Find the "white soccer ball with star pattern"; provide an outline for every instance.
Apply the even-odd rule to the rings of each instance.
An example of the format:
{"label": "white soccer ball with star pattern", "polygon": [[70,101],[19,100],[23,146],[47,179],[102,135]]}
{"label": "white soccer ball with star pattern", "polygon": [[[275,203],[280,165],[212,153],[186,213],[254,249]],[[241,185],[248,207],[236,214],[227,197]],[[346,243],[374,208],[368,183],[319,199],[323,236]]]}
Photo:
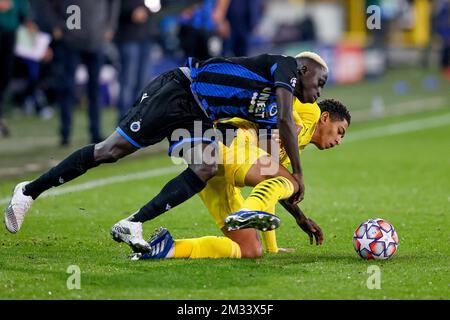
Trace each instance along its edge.
{"label": "white soccer ball with star pattern", "polygon": [[353,236],[353,241],[354,247],[359,256],[367,260],[378,259],[383,260],[388,259],[394,255],[398,247],[398,236],[393,226],[384,219],[377,218],[375,219],[370,219],[362,223],[356,230]]}

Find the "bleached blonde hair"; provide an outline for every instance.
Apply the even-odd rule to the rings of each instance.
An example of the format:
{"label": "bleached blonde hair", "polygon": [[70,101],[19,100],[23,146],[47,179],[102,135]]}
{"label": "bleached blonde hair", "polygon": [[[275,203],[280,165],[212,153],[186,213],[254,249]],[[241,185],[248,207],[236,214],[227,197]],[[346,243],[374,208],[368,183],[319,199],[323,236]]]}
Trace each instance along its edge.
{"label": "bleached blonde hair", "polygon": [[326,63],[322,57],[316,53],[308,51],[304,51],[306,52],[302,52],[296,55],[295,58],[307,58],[312,60],[319,64],[326,69],[327,73],[328,71],[328,67]]}

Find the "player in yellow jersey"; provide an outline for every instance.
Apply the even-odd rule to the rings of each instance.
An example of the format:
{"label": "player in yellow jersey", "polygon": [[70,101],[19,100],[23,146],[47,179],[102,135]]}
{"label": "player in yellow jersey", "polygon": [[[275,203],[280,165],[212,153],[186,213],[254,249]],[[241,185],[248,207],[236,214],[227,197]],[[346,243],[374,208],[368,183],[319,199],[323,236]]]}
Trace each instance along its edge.
{"label": "player in yellow jersey", "polygon": [[[152,252],[140,258],[251,258],[261,257],[263,251],[257,230],[250,225],[244,223],[244,229],[231,231],[224,225],[224,220],[229,214],[247,206],[256,206],[251,202],[255,202],[258,209],[274,213],[274,206],[277,201],[292,195],[294,189],[290,184],[293,180],[286,168],[289,164],[288,158],[281,147],[279,162],[274,163],[274,158],[258,147],[258,139],[253,126],[240,119],[235,119],[227,123],[238,127],[237,136],[228,147],[222,146],[221,151],[224,163],[219,169],[219,174],[208,182],[207,186],[200,195],[207,208],[226,237],[207,237],[178,240],[173,240],[167,229],[161,228],[154,234],[150,241]],[[319,149],[327,149],[340,144],[350,123],[350,115],[346,107],[336,100],[324,100],[318,104],[302,104],[296,100],[294,104],[294,118],[298,127],[300,152],[309,143],[315,144]],[[297,205],[293,205],[286,201],[281,201],[282,205],[294,216],[298,224],[309,236],[312,244],[314,236],[317,244],[323,242],[323,236],[319,227],[310,219],[305,216]],[[278,252],[274,230],[263,233],[266,245],[266,249],[270,252]],[[245,199],[241,196],[240,187],[247,186],[256,186],[249,198]],[[278,168],[275,172],[268,174],[262,174],[267,166]],[[244,155],[244,161],[236,161],[236,157]]]}
{"label": "player in yellow jersey", "polygon": [[[228,231],[238,230],[245,228],[256,228],[264,231],[277,228],[280,220],[275,216],[267,213],[272,212],[275,204],[280,200],[286,200],[296,192],[296,182],[285,169],[290,164],[284,148],[281,148],[279,161],[282,165],[274,177],[261,174],[262,170],[261,161],[267,162],[267,157],[262,157],[248,169],[244,165],[242,175],[238,170],[235,180],[239,181],[245,176],[245,185],[255,186],[251,194],[243,203],[239,210],[225,219],[225,225]],[[320,107],[317,103],[311,104],[302,104],[297,100],[294,104],[294,119],[299,131],[298,142],[300,153],[310,141],[321,149],[326,149],[340,144],[351,120],[348,109],[336,100],[326,100],[322,102]],[[294,201],[283,201],[288,205]],[[321,127],[316,130],[317,126]]]}

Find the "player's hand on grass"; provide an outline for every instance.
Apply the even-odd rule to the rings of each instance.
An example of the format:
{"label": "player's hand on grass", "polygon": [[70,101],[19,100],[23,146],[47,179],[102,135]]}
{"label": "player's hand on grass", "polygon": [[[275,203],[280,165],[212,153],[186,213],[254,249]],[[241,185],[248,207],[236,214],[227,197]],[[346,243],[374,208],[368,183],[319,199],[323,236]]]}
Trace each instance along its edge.
{"label": "player's hand on grass", "polygon": [[314,242],[314,238],[316,242],[316,245],[322,245],[323,243],[324,238],[323,233],[321,229],[312,219],[306,218],[307,219],[303,219],[297,220],[297,223],[304,232],[308,234],[310,241],[311,246]]}

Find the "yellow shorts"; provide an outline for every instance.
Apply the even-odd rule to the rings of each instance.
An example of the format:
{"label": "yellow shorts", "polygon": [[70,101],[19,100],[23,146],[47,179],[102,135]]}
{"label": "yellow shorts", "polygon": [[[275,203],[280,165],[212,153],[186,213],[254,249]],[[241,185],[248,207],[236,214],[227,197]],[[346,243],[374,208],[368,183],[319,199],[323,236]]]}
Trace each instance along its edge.
{"label": "yellow shorts", "polygon": [[256,132],[251,129],[238,129],[236,137],[229,146],[221,144],[219,150],[220,162],[217,175],[208,182],[204,190],[199,194],[203,202],[214,219],[217,225],[221,230],[224,225],[224,220],[228,215],[241,209],[244,199],[241,193],[241,187],[245,186],[245,178],[250,168],[260,157],[268,155],[264,150],[258,148]]}

